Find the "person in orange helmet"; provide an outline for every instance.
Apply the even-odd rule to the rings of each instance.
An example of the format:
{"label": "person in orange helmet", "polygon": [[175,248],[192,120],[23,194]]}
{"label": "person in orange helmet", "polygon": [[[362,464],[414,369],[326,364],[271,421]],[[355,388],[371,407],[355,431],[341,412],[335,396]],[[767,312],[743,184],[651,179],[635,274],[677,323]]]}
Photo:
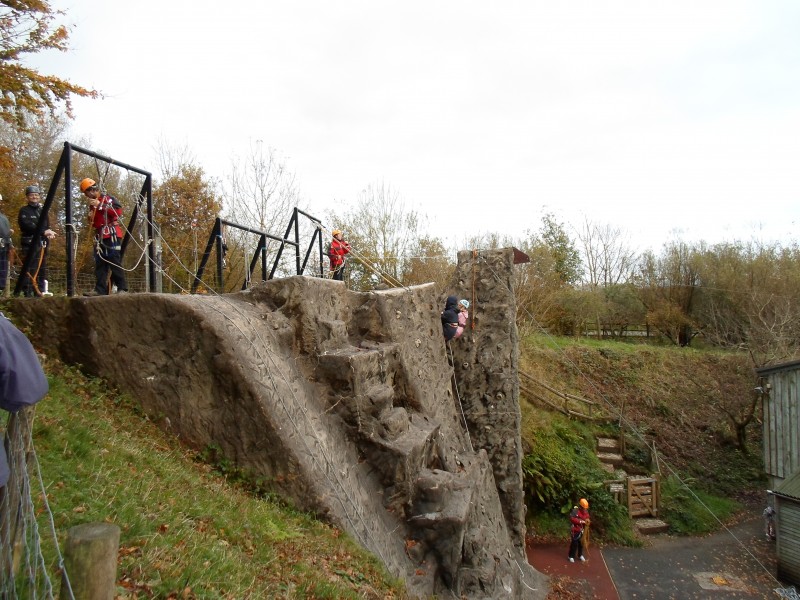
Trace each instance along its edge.
{"label": "person in orange helmet", "polygon": [[338,229],[333,229],[332,234],[333,238],[328,249],[328,254],[330,262],[330,271],[334,280],[342,281],[344,276],[345,257],[351,250],[350,244],[344,240],[342,231]]}
{"label": "person in orange helmet", "polygon": [[586,560],[583,553],[583,537],[585,529],[590,522],[590,518],[588,510],[589,504],[585,498],[581,498],[578,505],[573,508],[570,514],[571,529],[570,530],[571,538],[568,557],[569,563],[574,563],[576,556],[582,562]]}
{"label": "person in orange helmet", "polygon": [[121,266],[121,247],[123,231],[119,221],[123,213],[122,205],[114,198],[101,193],[99,187],[95,181],[89,178],[85,178],[80,183],[80,190],[88,198],[91,209],[90,216],[95,233],[95,265],[96,285],[94,290],[83,294],[87,296],[109,295],[109,273],[110,280],[117,288],[117,293],[125,293],[128,289],[124,271]]}

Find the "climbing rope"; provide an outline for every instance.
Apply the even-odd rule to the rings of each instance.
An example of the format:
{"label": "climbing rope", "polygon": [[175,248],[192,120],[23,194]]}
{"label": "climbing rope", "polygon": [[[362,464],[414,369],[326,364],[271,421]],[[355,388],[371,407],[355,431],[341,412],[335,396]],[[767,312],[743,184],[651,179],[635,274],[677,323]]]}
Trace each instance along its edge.
{"label": "climbing rope", "polygon": [[457,402],[459,407],[465,432],[469,445],[469,449],[474,453],[474,448],[472,444],[468,425],[466,419],[458,386],[457,378],[455,374],[455,366],[453,352],[449,342],[446,342],[446,347],[449,353],[450,362],[453,367],[453,374],[452,378]]}

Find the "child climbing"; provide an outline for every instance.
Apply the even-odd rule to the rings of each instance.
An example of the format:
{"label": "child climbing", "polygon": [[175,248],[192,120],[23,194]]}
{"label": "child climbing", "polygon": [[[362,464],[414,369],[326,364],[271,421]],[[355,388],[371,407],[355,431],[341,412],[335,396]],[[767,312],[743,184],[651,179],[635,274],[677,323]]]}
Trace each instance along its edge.
{"label": "child climbing", "polygon": [[468,309],[470,305],[469,301],[465,299],[461,299],[457,305],[458,313],[457,320],[458,318],[458,324],[455,335],[454,334],[453,339],[458,339],[463,333],[466,326],[467,321],[469,317]]}

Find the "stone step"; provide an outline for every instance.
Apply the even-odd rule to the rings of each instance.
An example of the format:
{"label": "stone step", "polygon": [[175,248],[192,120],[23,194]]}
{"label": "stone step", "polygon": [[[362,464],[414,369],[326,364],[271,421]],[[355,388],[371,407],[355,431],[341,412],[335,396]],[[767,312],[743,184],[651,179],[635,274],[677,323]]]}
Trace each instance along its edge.
{"label": "stone step", "polygon": [[614,452],[618,453],[620,448],[619,441],[613,438],[597,438],[597,447],[598,451],[603,452]]}
{"label": "stone step", "polygon": [[624,460],[623,456],[619,454],[611,453],[598,452],[597,456],[601,463],[617,466],[623,464]]}
{"label": "stone step", "polygon": [[634,521],[636,527],[639,532],[646,535],[662,533],[668,531],[669,527],[668,523],[656,518],[636,518]]}

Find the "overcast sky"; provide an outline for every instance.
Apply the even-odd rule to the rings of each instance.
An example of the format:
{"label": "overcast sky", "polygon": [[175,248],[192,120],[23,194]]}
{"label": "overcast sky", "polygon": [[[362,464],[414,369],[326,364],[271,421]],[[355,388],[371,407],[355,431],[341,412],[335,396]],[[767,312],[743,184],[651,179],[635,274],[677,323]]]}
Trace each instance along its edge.
{"label": "overcast sky", "polygon": [[186,144],[209,174],[225,179],[233,154],[244,154],[256,139],[280,152],[296,175],[310,210],[321,217],[328,208],[350,209],[362,189],[381,180],[399,192],[408,207],[431,217],[431,233],[456,241],[468,235],[496,232],[518,236],[539,226],[543,210],[576,227],[585,220],[622,227],[634,247],[658,249],[668,239],[719,241],[734,239],[795,242],[800,210],[800,3],[793,1],[554,1],[488,2],[266,0],[223,3],[198,0],[139,0],[125,4],[106,0],[52,0],[73,26],[70,53],[36,58],[45,70],[102,91],[104,100],[77,100],[73,132],[91,136],[93,148],[121,161],[157,172],[154,148],[159,137],[178,147]]}

